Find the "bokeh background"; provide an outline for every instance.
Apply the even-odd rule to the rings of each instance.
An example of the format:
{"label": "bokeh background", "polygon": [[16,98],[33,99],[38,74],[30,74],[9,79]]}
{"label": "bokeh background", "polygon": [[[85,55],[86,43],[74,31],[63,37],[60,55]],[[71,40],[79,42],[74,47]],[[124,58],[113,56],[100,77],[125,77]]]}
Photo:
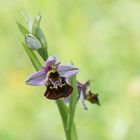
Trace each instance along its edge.
{"label": "bokeh background", "polygon": [[140,0],[58,0],[4,0],[0,0],[0,85],[0,140],[64,140],[65,138],[61,121],[55,102],[48,100],[43,96],[44,92],[44,87],[33,87],[25,85],[24,80],[35,71],[30,62],[20,42],[24,39],[17,28],[16,21],[23,23],[20,13],[21,9],[25,11],[31,16],[36,16],[39,12],[42,14],[43,18],[41,25],[47,37],[50,55],[56,55],[64,63],[69,63],[73,61],[75,65],[79,67],[81,71],[78,75],[78,80],[84,82],[88,79],[95,79],[91,84],[92,91],[98,92],[101,104],[101,106],[93,105],[87,102],[88,111],[83,110],[80,102],[78,103],[75,121],[77,125],[79,140],[139,140],[140,136],[140,51]]}

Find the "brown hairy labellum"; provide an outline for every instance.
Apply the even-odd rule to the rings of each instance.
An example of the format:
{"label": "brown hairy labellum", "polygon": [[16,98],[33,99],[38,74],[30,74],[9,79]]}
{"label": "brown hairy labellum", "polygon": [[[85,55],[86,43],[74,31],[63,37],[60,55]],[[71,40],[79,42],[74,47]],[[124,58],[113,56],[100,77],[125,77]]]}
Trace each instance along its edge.
{"label": "brown hairy labellum", "polygon": [[56,72],[50,72],[48,78],[47,83],[46,81],[46,86],[47,88],[44,95],[46,98],[54,100],[65,97],[69,96],[72,92],[73,90],[72,86],[70,86],[70,85],[66,83],[66,78],[64,77],[60,77],[58,72],[54,71]]}
{"label": "brown hairy labellum", "polygon": [[85,98],[87,98],[85,99],[91,102],[92,103],[94,103],[100,105],[99,99],[98,98],[98,94],[95,94],[90,91],[89,90],[88,95],[87,93]]}

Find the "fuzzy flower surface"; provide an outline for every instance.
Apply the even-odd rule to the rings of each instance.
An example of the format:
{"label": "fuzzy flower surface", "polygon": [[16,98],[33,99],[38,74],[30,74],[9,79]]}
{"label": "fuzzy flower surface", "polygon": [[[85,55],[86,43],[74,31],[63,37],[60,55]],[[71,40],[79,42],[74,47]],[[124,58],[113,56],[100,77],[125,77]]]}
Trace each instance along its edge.
{"label": "fuzzy flower surface", "polygon": [[87,82],[83,84],[77,81],[77,85],[79,94],[79,99],[81,99],[83,108],[86,110],[87,110],[87,107],[85,103],[85,100],[87,100],[91,103],[100,105],[99,99],[98,98],[98,94],[92,93],[89,89],[90,82],[88,80]]}
{"label": "fuzzy flower surface", "polygon": [[63,65],[59,62],[57,60],[55,56],[49,56],[46,62],[45,61],[45,66],[39,71],[33,74],[26,80],[26,84],[34,86],[39,86],[43,85],[46,86],[46,90],[44,94],[44,95],[46,98],[54,100],[64,97],[64,98],[69,96],[72,92],[73,91],[73,87],[70,84],[70,78],[75,75],[79,72],[79,68],[73,65]]}

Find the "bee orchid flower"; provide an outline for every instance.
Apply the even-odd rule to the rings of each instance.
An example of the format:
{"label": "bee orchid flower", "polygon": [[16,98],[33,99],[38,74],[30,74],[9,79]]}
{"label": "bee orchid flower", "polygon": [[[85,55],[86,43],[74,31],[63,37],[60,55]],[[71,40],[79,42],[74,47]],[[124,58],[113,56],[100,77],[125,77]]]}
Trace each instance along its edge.
{"label": "bee orchid flower", "polygon": [[46,62],[45,61],[45,66],[39,71],[33,74],[26,80],[26,84],[34,86],[39,86],[44,85],[46,86],[46,90],[44,94],[45,97],[49,99],[55,100],[63,97],[65,98],[69,96],[72,92],[73,91],[73,87],[70,84],[70,78],[75,75],[79,72],[79,69],[73,65],[61,65],[61,63],[57,61],[56,57],[54,56],[49,56]]}
{"label": "bee orchid flower", "polygon": [[83,108],[86,110],[87,110],[87,107],[85,103],[85,100],[87,100],[91,103],[100,105],[99,99],[98,98],[98,94],[92,93],[89,89],[90,82],[88,80],[87,82],[83,84],[77,81],[77,85],[79,94],[79,99],[81,99]]}

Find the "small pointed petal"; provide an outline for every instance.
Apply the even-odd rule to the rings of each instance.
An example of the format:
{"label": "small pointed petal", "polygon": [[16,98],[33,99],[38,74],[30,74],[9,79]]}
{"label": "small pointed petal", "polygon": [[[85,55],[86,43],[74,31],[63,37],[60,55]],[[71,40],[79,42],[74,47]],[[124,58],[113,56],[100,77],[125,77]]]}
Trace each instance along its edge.
{"label": "small pointed petal", "polygon": [[79,96],[81,92],[82,93],[84,97],[84,100],[86,96],[86,92],[88,88],[89,84],[88,80],[85,84],[83,84],[78,81],[77,80],[77,85],[79,93]]}
{"label": "small pointed petal", "polygon": [[44,70],[40,70],[42,71],[39,71],[30,76],[26,81],[26,84],[34,86],[44,85],[44,84],[46,77],[46,72]]}
{"label": "small pointed petal", "polygon": [[64,77],[69,78],[74,75],[75,75],[79,72],[79,68],[76,67],[72,65],[59,65],[57,69],[58,72],[60,76]]}
{"label": "small pointed petal", "polygon": [[55,64],[57,60],[55,56],[49,56],[46,62],[45,61],[46,67],[50,66],[55,65]]}
{"label": "small pointed petal", "polygon": [[88,109],[85,103],[85,97],[83,93],[84,92],[80,92],[80,98],[82,102],[83,109],[88,110]]}
{"label": "small pointed petal", "polygon": [[70,80],[70,78],[66,78],[66,83],[70,85],[71,85]]}

